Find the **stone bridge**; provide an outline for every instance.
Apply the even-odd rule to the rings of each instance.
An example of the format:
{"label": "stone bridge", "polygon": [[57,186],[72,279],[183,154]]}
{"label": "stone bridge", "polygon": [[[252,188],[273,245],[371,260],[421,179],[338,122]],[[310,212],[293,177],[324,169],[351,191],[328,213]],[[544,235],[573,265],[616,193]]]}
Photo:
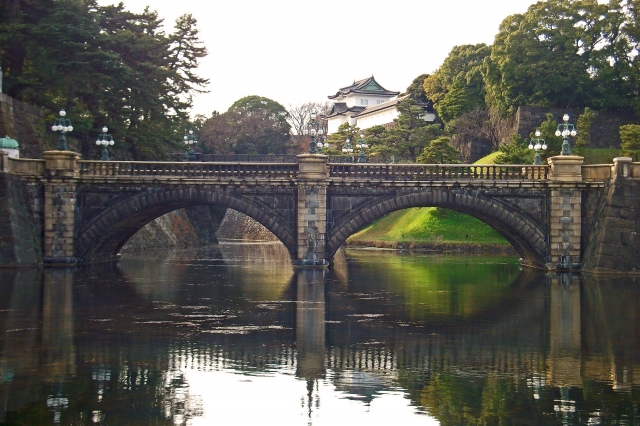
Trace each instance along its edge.
{"label": "stone bridge", "polygon": [[411,164],[331,164],[324,155],[299,155],[297,163],[205,163],[82,161],[79,154],[67,151],[48,151],[42,160],[12,159],[2,155],[0,172],[18,177],[25,185],[32,220],[41,237],[44,263],[55,264],[101,261],[115,258],[119,250],[136,231],[154,219],[173,210],[196,205],[219,204],[246,214],[266,227],[286,246],[298,266],[325,266],[349,236],[392,211],[414,207],[441,207],[466,213],[488,224],[506,238],[521,255],[525,263],[537,267],[579,268],[594,220],[589,215],[615,177],[640,176],[640,165],[625,157],[616,159],[614,165],[583,166],[582,157],[562,156],[550,158],[549,165],[433,165]]}

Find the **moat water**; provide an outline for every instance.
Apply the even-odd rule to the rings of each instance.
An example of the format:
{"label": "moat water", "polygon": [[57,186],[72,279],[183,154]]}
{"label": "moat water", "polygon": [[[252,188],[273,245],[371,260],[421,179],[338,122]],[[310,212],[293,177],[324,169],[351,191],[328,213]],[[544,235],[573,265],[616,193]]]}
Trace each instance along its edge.
{"label": "moat water", "polygon": [[204,425],[219,424],[338,425],[359,422],[369,425],[640,425],[640,282],[632,278],[559,275],[519,269],[516,258],[465,256],[419,256],[380,251],[350,250],[340,253],[330,270],[294,271],[283,246],[276,244],[223,244],[205,249],[154,253],[106,264],[73,268],[0,270],[0,425]]}

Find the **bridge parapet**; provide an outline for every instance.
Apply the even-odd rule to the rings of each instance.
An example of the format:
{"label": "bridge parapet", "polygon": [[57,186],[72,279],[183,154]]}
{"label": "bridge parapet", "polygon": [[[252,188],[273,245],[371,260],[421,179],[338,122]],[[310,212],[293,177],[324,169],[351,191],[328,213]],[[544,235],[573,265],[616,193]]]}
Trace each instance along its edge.
{"label": "bridge parapet", "polygon": [[80,177],[134,177],[207,179],[214,178],[252,178],[256,179],[293,178],[297,175],[299,165],[290,163],[214,163],[192,162],[126,162],[104,161],[79,161]]}
{"label": "bridge parapet", "polygon": [[329,164],[331,178],[344,178],[367,179],[391,181],[426,181],[455,179],[478,180],[545,180],[549,178],[550,167],[542,165],[492,165],[448,164],[370,164],[366,163],[344,164],[335,164]]}
{"label": "bridge parapet", "polygon": [[25,177],[29,176],[34,177],[40,177],[45,175],[45,165],[46,161],[41,159],[32,159],[10,158],[0,151],[0,160],[1,166],[0,171],[8,172]]}
{"label": "bridge parapet", "polygon": [[612,164],[598,164],[596,165],[582,165],[581,172],[582,176],[582,180],[588,182],[600,182],[612,179],[613,174],[612,169]]}

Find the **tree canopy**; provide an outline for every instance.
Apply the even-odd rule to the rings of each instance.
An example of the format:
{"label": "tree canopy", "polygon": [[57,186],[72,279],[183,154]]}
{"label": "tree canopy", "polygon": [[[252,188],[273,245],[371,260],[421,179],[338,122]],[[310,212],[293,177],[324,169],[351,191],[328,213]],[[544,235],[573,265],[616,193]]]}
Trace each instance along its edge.
{"label": "tree canopy", "polygon": [[203,91],[208,81],[195,73],[199,60],[208,53],[198,38],[197,21],[190,15],[184,15],[176,20],[174,33],[165,33],[158,15],[148,9],[139,14],[126,11],[123,4],[101,7],[93,0],[34,0],[0,2],[0,58],[4,80],[4,91],[15,98],[51,111],[52,115],[63,107],[74,126],[73,136],[81,142],[79,149],[85,157],[95,153],[95,137],[101,127],[107,125],[116,140],[115,157],[140,160],[166,157],[167,153],[179,146],[188,119],[187,112],[192,104],[192,94]]}
{"label": "tree canopy", "polygon": [[427,98],[434,102],[434,106],[442,120],[446,123],[474,109],[485,107],[485,94],[484,83],[482,75],[483,61],[490,53],[490,47],[484,44],[464,45],[454,47],[436,72],[424,79],[423,87]]}
{"label": "tree canopy", "polygon": [[290,150],[290,134],[291,126],[288,121],[289,115],[285,108],[277,102],[268,98],[253,95],[242,98],[233,103],[227,112],[220,114],[215,113],[203,122],[200,134],[203,152],[225,154],[229,153],[240,154],[284,154]]}
{"label": "tree canopy", "polygon": [[518,106],[525,105],[565,108],[583,108],[587,106],[597,109],[631,111],[640,107],[637,99],[640,86],[640,63],[638,58],[637,1],[626,1],[614,0],[602,5],[596,0],[571,1],[567,0],[549,0],[536,2],[525,13],[511,15],[503,21],[491,49],[491,55],[485,62],[484,76],[489,101],[505,112],[513,112]]}

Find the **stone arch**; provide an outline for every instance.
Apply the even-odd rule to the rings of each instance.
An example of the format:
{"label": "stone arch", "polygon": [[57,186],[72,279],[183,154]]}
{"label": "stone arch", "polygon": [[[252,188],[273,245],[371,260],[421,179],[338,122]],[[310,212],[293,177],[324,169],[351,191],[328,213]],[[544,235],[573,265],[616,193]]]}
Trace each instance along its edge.
{"label": "stone arch", "polygon": [[284,244],[292,255],[298,250],[292,227],[275,209],[238,194],[228,193],[221,190],[187,188],[166,190],[152,188],[121,200],[107,207],[87,224],[81,224],[75,247],[76,256],[84,261],[93,261],[113,259],[121,248],[132,235],[145,225],[158,217],[175,210],[196,205],[217,204],[239,211],[260,223],[270,231]]}
{"label": "stone arch", "polygon": [[393,211],[416,207],[441,207],[461,212],[477,218],[492,227],[504,237],[523,257],[529,263],[536,266],[544,266],[545,259],[549,254],[549,247],[546,240],[543,228],[521,212],[499,200],[485,196],[476,191],[455,191],[444,189],[431,189],[429,190],[388,197],[382,200],[378,199],[356,209],[333,227],[329,234],[327,244],[327,252],[329,256],[333,256],[340,246],[344,244],[349,236],[360,230],[377,219]]}

